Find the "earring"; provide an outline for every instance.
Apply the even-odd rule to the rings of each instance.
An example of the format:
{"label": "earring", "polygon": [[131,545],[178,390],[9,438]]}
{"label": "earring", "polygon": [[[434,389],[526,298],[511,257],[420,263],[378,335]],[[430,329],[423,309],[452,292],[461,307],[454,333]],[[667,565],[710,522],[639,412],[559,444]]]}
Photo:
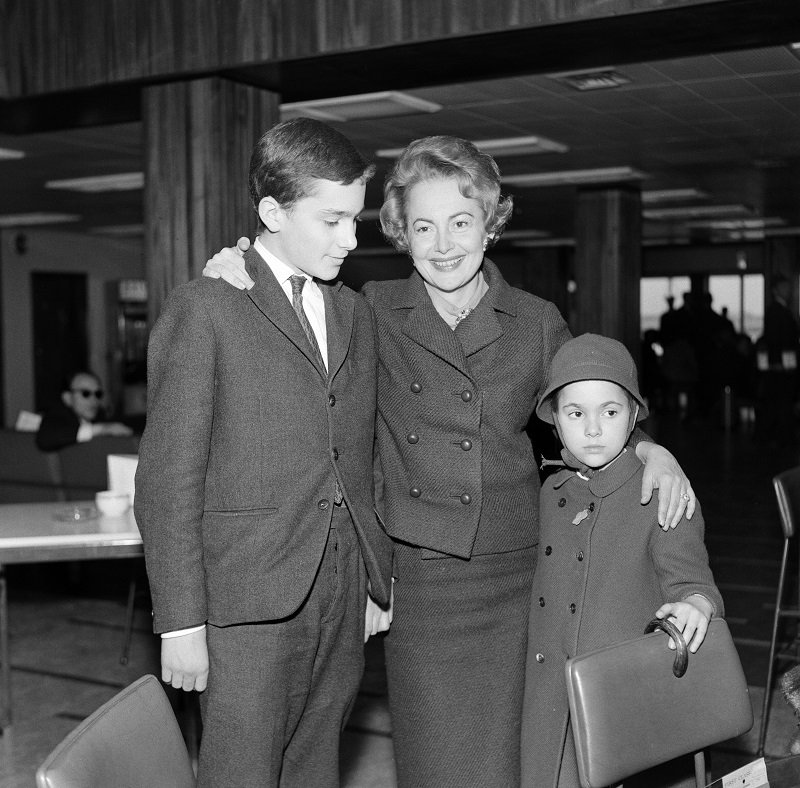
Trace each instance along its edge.
{"label": "earring", "polygon": [[484,238],[483,245],[483,250],[486,251],[488,247],[489,243],[489,236],[488,236]]}

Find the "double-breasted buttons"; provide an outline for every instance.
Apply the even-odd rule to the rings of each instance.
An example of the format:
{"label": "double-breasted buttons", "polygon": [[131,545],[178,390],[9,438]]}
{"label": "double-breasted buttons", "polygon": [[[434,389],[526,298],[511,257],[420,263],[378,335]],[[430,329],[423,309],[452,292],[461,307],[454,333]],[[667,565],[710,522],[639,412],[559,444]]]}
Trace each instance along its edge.
{"label": "double-breasted buttons", "polygon": [[588,511],[592,513],[595,509],[595,503],[593,502],[591,502],[588,507]]}
{"label": "double-breasted buttons", "polygon": [[415,433],[411,433],[407,435],[407,440],[409,444],[414,444],[418,443],[419,439],[419,436]]}
{"label": "double-breasted buttons", "polygon": [[584,555],[583,551],[579,551],[576,555],[576,557],[579,562],[584,560]]}
{"label": "double-breasted buttons", "polygon": [[329,406],[331,407],[335,406],[336,402],[336,397],[332,394],[330,394],[328,400]]}
{"label": "double-breasted buttons", "polygon": [[537,653],[535,657],[536,661],[541,664],[544,663],[545,659],[544,655],[541,653]]}
{"label": "double-breasted buttons", "polygon": [[422,387],[420,383],[415,381],[411,383],[410,388],[411,391],[416,394],[421,393],[422,389]]}
{"label": "double-breasted buttons", "polygon": [[317,504],[319,509],[322,510],[327,510],[329,507],[329,501],[326,499],[321,499]]}
{"label": "double-breasted buttons", "polygon": [[470,451],[472,447],[472,443],[469,439],[465,439],[460,442],[460,446],[463,451]]}
{"label": "double-breasted buttons", "polygon": [[338,450],[335,446],[332,450],[332,457],[334,461],[338,460],[339,456]]}
{"label": "double-breasted buttons", "polygon": [[540,607],[544,607],[545,605],[545,599],[542,597],[540,597],[538,601]]}
{"label": "double-breasted buttons", "polygon": [[468,390],[464,390],[461,394],[461,399],[465,402],[469,402],[472,400],[473,396],[472,392]]}
{"label": "double-breasted buttons", "polygon": [[565,498],[561,498],[560,500],[559,498],[558,505],[561,509],[562,508],[566,505],[566,500]]}
{"label": "double-breasted buttons", "polygon": [[421,490],[417,487],[412,487],[409,491],[410,496],[413,498],[419,498],[421,495]]}
{"label": "double-breasted buttons", "polygon": [[572,602],[569,606],[570,613],[573,614],[576,612],[576,605],[573,603]]}
{"label": "double-breasted buttons", "polygon": [[459,498],[460,502],[464,505],[468,505],[470,504],[472,499],[470,495],[467,493],[463,493]]}
{"label": "double-breasted buttons", "polygon": [[551,555],[552,551],[552,547],[551,546],[547,546],[544,551],[546,556],[547,556]]}

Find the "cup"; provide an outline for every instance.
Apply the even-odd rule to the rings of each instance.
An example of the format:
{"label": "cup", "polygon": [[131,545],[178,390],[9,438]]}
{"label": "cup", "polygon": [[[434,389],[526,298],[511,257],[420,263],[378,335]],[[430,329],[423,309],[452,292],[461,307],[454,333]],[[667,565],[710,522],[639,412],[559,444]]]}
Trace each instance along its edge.
{"label": "cup", "polygon": [[130,506],[130,496],[128,493],[112,490],[106,490],[97,493],[95,496],[95,503],[100,513],[106,516],[119,516],[125,513]]}

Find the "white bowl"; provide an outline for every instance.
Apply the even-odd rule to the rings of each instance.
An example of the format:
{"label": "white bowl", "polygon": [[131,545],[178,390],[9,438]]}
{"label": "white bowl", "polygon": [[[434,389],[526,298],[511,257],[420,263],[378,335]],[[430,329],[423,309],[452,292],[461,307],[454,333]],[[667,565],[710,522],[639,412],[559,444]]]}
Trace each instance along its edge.
{"label": "white bowl", "polygon": [[119,516],[126,512],[130,505],[130,495],[126,493],[110,490],[98,492],[95,496],[95,501],[97,508],[101,514],[108,516]]}

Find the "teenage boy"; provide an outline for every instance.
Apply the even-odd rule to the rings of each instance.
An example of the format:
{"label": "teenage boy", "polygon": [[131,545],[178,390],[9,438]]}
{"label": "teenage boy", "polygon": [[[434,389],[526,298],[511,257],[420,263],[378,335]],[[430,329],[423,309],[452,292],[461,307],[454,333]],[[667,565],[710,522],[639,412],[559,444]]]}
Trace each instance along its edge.
{"label": "teenage boy", "polygon": [[137,471],[135,513],[142,533],[153,601],[154,631],[162,635],[162,679],[176,688],[200,690],[203,727],[198,776],[200,786],[338,786],[339,735],[349,714],[363,673],[363,637],[388,627],[390,586],[391,542],[377,523],[373,505],[372,468],[376,381],[376,349],[372,317],[367,303],[335,280],[346,255],[356,247],[355,222],[363,207],[366,183],[374,172],[345,137],[321,122],[302,118],[275,125],[254,147],[249,172],[250,197],[259,218],[260,236],[244,260],[256,286],[245,292],[205,277],[174,289],[150,337],[148,415]]}

